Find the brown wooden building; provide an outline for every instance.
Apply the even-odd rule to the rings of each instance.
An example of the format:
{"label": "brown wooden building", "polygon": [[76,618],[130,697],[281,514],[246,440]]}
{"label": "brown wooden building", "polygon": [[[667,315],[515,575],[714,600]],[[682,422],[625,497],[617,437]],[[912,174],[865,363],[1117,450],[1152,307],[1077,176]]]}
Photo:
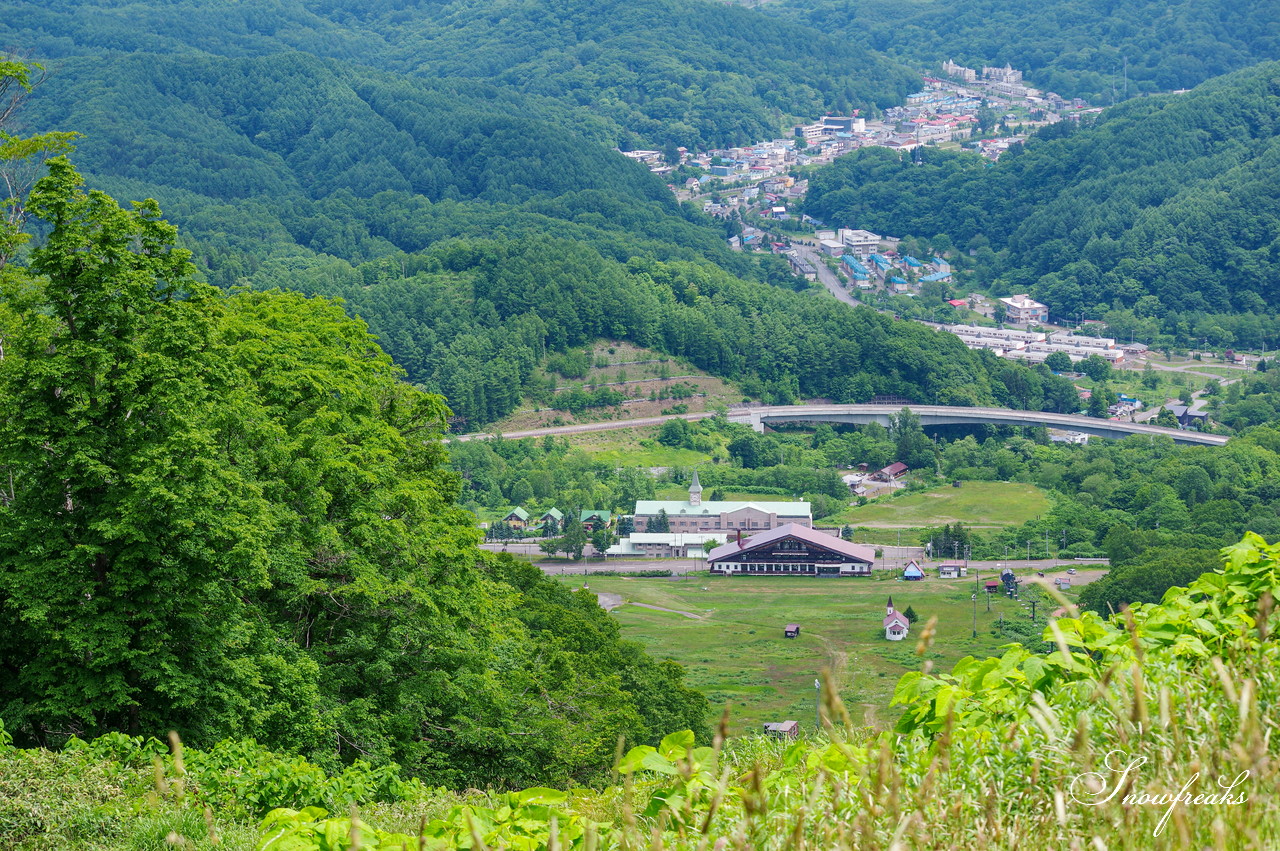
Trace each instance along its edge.
{"label": "brown wooden building", "polygon": [[725,575],[869,576],[874,562],[874,548],[850,543],[840,538],[797,524],[787,524],[745,539],[733,540],[711,551],[708,557],[711,573]]}

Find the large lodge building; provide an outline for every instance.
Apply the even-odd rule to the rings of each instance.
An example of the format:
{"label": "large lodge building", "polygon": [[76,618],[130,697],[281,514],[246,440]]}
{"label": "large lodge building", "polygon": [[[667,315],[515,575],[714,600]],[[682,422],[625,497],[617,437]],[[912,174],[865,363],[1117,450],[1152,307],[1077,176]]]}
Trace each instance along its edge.
{"label": "large lodge building", "polygon": [[662,513],[666,515],[671,533],[768,530],[786,524],[793,524],[806,527],[812,527],[811,504],[807,502],[723,501],[703,502],[701,485],[695,470],[687,501],[671,500],[641,500],[636,503],[634,522],[635,531],[642,533],[650,531],[652,522]]}
{"label": "large lodge building", "polygon": [[711,551],[708,557],[711,574],[733,575],[870,576],[875,556],[874,548],[850,543],[840,538],[797,524],[786,524],[777,528],[757,534],[745,540],[733,540]]}

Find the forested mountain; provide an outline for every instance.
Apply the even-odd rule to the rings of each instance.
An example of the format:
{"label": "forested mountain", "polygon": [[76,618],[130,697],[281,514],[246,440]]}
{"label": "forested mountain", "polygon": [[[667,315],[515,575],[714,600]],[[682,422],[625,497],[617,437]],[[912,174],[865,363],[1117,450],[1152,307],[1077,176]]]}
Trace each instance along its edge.
{"label": "forested mountain", "polygon": [[1280,56],[1280,6],[1269,0],[1174,0],[1047,0],[784,0],[764,7],[872,49],[927,67],[938,74],[938,64],[949,59],[979,70],[985,65],[1006,65],[1023,70],[1028,84],[1069,97],[1082,97],[1098,104],[1110,104],[1131,95],[1193,87],[1209,78]]}
{"label": "forested mountain", "polygon": [[1029,291],[1061,318],[1083,312],[1109,321],[1115,329],[1206,340],[1215,346],[1275,344],[1273,315],[1280,293],[1280,63],[1267,63],[1208,82],[1189,93],[1128,101],[1077,127],[1067,121],[1044,129],[993,164],[973,154],[923,150],[906,159],[884,149],[865,149],[812,176],[808,211],[835,222],[887,232],[929,236],[945,232],[957,245],[976,250],[980,277],[1001,293]]}
{"label": "forested mountain", "polygon": [[[957,338],[914,323],[895,321],[868,308],[845,309],[805,294],[743,281],[710,264],[635,258],[623,264],[584,245],[549,238],[535,241],[458,240],[411,258],[406,265],[376,261],[357,269],[335,263],[302,270],[283,262],[265,267],[252,279],[257,287],[287,286],[305,292],[342,297],[363,318],[412,379],[445,394],[454,410],[474,424],[493,421],[509,413],[529,389],[534,368],[548,350],[580,345],[599,338],[621,339],[683,357],[712,374],[738,379],[748,393],[784,404],[801,397],[824,397],[843,402],[868,401],[874,394],[898,395],[924,402],[973,405],[1004,401],[1021,406],[1008,387],[1024,384],[1027,368],[965,349]],[[1034,400],[1052,410],[1075,410],[1079,401],[1069,388],[1066,395]]]}
{"label": "forested mountain", "polygon": [[[397,251],[414,251],[446,235],[551,227],[548,218],[565,219],[566,235],[593,239],[599,229],[623,231],[650,250],[727,255],[719,231],[687,224],[666,187],[650,173],[571,129],[530,115],[521,96],[495,87],[444,81],[412,81],[296,53],[229,59],[198,54],[76,57],[62,61],[23,114],[29,127],[80,131],[77,157],[96,184],[125,197],[157,197],[202,245],[201,255],[219,283],[232,283],[246,259],[224,272],[222,253],[235,252],[259,259],[293,244],[355,262]],[[453,200],[476,202],[461,209]]]}
{"label": "forested mountain", "polygon": [[[927,401],[990,402],[997,368],[932,332],[785,292],[797,282],[778,258],[757,259],[728,251],[723,227],[678,204],[660,180],[603,145],[617,125],[559,92],[530,93],[491,68],[495,83],[436,76],[480,72],[459,58],[466,40],[483,43],[482,23],[506,34],[494,12],[429,6],[398,15],[361,5],[359,17],[339,6],[321,8],[305,27],[296,13],[272,27],[247,12],[238,26],[223,19],[233,12],[204,4],[163,7],[167,14],[191,15],[189,28],[168,27],[168,18],[142,18],[154,5],[109,8],[101,28],[38,13],[21,19],[36,45],[63,53],[23,114],[28,127],[80,131],[77,155],[94,184],[125,198],[155,197],[183,228],[197,259],[218,285],[289,289],[342,297],[364,319],[412,380],[441,393],[468,424],[488,423],[514,410],[545,353],[609,336],[689,358],[705,370],[742,380],[748,392],[782,401],[805,395],[853,401],[888,393]],[[586,45],[614,28],[640,27],[635,7],[612,24],[567,7],[520,10],[524,40],[562,38]],[[344,28],[366,28],[390,35],[357,59],[324,58],[291,49],[273,34],[289,28],[298,47],[336,54],[325,40]],[[725,21],[745,21],[743,10],[715,9],[711,19],[675,3],[650,11],[652,20],[722,32]],[[745,58],[763,67],[780,34],[803,37],[783,26],[750,51],[740,43],[752,30],[738,26],[734,62],[704,52],[699,61],[720,63],[717,79],[732,80],[734,63]],[[454,49],[409,50],[407,32],[422,33],[450,8]],[[599,62],[631,62],[664,79],[680,78],[670,64],[654,64],[634,45],[599,48]],[[395,74],[367,64],[396,65],[395,52],[453,66]],[[760,83],[781,98],[786,87],[764,73]],[[468,56],[514,57],[495,46]],[[568,29],[544,18],[552,13],[577,22]],[[64,41],[37,37],[62,25]],[[747,284],[742,278],[779,284],[783,289]],[[585,85],[583,97],[593,102],[597,88]],[[659,35],[651,49],[668,49]]]}
{"label": "forested mountain", "polygon": [[777,21],[759,13],[699,0],[657,0],[545,3],[465,1],[408,3],[355,0],[282,0],[250,4],[157,0],[122,4],[101,0],[72,0],[54,7],[39,0],[16,0],[0,25],[0,49],[32,51],[37,58],[124,53],[204,53],[222,56],[255,56],[296,51],[399,74],[415,80],[461,79],[469,85],[494,85],[532,97],[533,112],[544,113],[549,102],[602,122],[600,132],[610,143],[664,145],[741,144],[774,135],[789,116],[813,117],[825,110],[885,106],[898,102],[918,80],[915,75],[871,52],[802,25]]}

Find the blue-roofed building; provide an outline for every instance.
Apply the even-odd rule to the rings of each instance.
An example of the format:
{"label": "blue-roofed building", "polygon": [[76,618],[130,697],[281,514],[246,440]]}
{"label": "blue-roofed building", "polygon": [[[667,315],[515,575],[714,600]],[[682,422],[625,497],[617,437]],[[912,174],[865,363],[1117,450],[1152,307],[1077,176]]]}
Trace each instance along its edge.
{"label": "blue-roofed building", "polygon": [[872,254],[868,259],[878,274],[882,276],[892,268],[892,264],[885,256],[878,254]]}
{"label": "blue-roofed building", "polygon": [[920,280],[921,283],[939,282],[951,282],[951,274],[948,272],[937,272],[923,276]]}
{"label": "blue-roofed building", "polygon": [[903,257],[903,261],[909,268],[920,268],[924,265],[917,259],[910,255]]}
{"label": "blue-roofed building", "polygon": [[930,261],[937,271],[942,272],[950,272],[951,266],[948,261],[943,258],[935,256]]}
{"label": "blue-roofed building", "polygon": [[845,269],[851,276],[858,277],[865,280],[870,277],[870,271],[856,256],[847,254],[842,256],[842,264]]}

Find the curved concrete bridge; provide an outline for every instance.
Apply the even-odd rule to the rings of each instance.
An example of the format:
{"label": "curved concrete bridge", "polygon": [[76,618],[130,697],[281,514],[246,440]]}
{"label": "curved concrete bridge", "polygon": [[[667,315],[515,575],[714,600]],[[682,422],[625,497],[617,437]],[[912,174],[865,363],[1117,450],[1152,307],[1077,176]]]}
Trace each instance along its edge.
{"label": "curved concrete bridge", "polygon": [[888,427],[892,416],[908,407],[919,419],[922,426],[995,424],[1000,425],[1039,426],[1074,431],[1102,437],[1118,439],[1134,435],[1163,436],[1182,444],[1221,446],[1227,443],[1227,437],[1137,423],[1100,419],[1079,415],[1015,410],[1011,409],[904,404],[837,404],[823,405],[773,406],[731,410],[729,421],[748,424],[759,433],[764,427],[793,423],[831,423],[864,424],[875,422]]}

